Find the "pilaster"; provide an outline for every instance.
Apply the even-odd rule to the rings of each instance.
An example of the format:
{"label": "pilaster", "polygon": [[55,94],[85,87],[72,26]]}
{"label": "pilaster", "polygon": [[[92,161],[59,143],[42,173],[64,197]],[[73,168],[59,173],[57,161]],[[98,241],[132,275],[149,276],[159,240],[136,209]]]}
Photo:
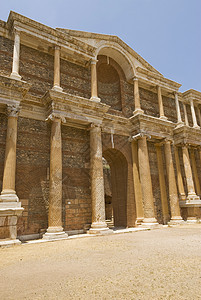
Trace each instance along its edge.
{"label": "pilaster", "polygon": [[56,45],[54,48],[55,48],[54,59],[54,81],[53,90],[61,92],[64,90],[60,87],[60,47]]}
{"label": "pilaster", "polygon": [[98,60],[94,59],[92,59],[91,62],[91,100],[96,102],[100,102],[100,98],[98,98],[98,94],[97,77],[97,64]]}
{"label": "pilaster", "polygon": [[135,109],[133,113],[133,115],[139,114],[143,114],[145,112],[141,109],[140,98],[139,89],[138,82],[138,78],[136,77],[135,76],[133,80],[134,88],[134,103]]}
{"label": "pilaster", "polygon": [[164,114],[163,102],[162,98],[161,87],[159,86],[157,86],[158,100],[159,107],[159,111],[160,119],[165,120],[167,120],[167,118]]}

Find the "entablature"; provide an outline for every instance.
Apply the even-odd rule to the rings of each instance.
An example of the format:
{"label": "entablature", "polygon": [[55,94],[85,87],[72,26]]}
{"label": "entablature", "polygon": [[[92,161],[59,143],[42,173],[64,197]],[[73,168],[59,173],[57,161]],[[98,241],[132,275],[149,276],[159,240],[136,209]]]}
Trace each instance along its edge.
{"label": "entablature", "polygon": [[184,125],[177,127],[173,130],[174,136],[174,143],[175,145],[184,144],[186,143],[191,145],[194,146],[201,146],[201,130],[199,129],[198,129]]}

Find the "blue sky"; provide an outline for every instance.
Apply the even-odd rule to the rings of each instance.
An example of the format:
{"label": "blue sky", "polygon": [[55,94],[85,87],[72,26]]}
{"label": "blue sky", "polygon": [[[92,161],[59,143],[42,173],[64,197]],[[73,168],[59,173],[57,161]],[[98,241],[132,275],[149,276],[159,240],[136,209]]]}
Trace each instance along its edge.
{"label": "blue sky", "polygon": [[15,11],[37,21],[54,28],[59,27],[87,31],[117,35],[167,78],[174,80],[182,84],[181,92],[191,88],[201,91],[201,0],[39,0],[30,1],[26,0],[0,0],[0,19],[6,21],[10,10]]}

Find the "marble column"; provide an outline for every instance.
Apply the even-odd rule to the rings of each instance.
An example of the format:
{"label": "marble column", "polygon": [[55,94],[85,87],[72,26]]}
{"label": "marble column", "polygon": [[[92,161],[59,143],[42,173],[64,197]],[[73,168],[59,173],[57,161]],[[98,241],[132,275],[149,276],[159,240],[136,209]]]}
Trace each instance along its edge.
{"label": "marble column", "polygon": [[2,202],[19,202],[19,200],[16,194],[15,187],[16,162],[16,156],[17,134],[17,123],[19,111],[19,106],[9,105],[8,104],[7,109],[8,118],[7,129],[6,145],[5,156],[4,168],[3,179],[2,190],[0,198]]}
{"label": "marble column", "polygon": [[56,239],[67,238],[68,235],[63,231],[62,222],[62,149],[61,126],[61,118],[58,116],[50,115],[50,119],[52,123],[51,126],[50,152],[50,171],[49,194],[49,204],[48,223],[48,227],[47,231],[43,236],[44,239]]}
{"label": "marble column", "polygon": [[159,86],[157,86],[158,100],[159,107],[159,111],[160,119],[165,120],[167,120],[167,118],[164,114],[163,102],[162,98],[161,87]]}
{"label": "marble column", "polygon": [[192,116],[193,122],[193,127],[197,129],[201,128],[198,126],[195,112],[193,100],[191,98],[190,100],[190,104]]}
{"label": "marble column", "polygon": [[54,81],[53,90],[61,92],[64,90],[60,87],[60,48],[59,46],[55,46],[54,61]]}
{"label": "marble column", "polygon": [[132,152],[133,166],[133,178],[134,188],[136,207],[136,225],[140,225],[143,222],[144,218],[144,212],[142,196],[142,191],[141,187],[139,171],[138,160],[138,145],[137,141],[133,140],[131,143]]}
{"label": "marble column", "polygon": [[189,126],[188,118],[187,114],[186,105],[187,104],[183,103],[184,114],[185,118],[185,125],[188,126]]}
{"label": "marble column", "polygon": [[176,145],[174,148],[175,159],[177,175],[177,180],[179,193],[180,199],[181,201],[185,201],[186,200],[186,196],[184,188],[183,180],[181,172],[180,162],[179,157],[178,148]]}
{"label": "marble column", "polygon": [[8,119],[7,124],[7,130],[6,143],[5,156],[3,178],[2,191],[0,197],[0,222],[5,234],[5,238],[8,239],[8,244],[11,243],[17,244],[21,242],[17,238],[17,222],[18,216],[20,216],[24,210],[21,206],[21,202],[20,202],[15,190],[16,161],[16,156],[17,134],[17,122],[19,111],[19,106],[13,105],[8,105],[7,108]]}
{"label": "marble column", "polygon": [[14,30],[14,44],[13,53],[13,57],[12,72],[10,76],[12,79],[21,80],[21,76],[19,74],[19,66],[20,50],[20,32],[18,30]]}
{"label": "marble column", "polygon": [[171,149],[171,145],[170,141],[166,140],[164,145],[165,149],[166,166],[167,170],[168,182],[169,192],[170,206],[171,214],[171,218],[170,223],[174,224],[175,223],[179,223],[182,221],[180,209],[179,204],[179,200],[177,190],[175,174],[174,170],[172,154]]}
{"label": "marble column", "polygon": [[180,107],[178,98],[178,94],[179,93],[175,92],[175,102],[176,106],[177,118],[177,126],[179,126],[184,125],[184,124],[181,117]]}
{"label": "marble column", "polygon": [[94,234],[103,233],[107,232],[109,229],[105,221],[105,209],[104,186],[103,169],[102,156],[102,148],[101,127],[92,123],[90,131],[90,154],[91,176],[91,186],[92,208],[92,222],[91,227],[88,233]]}
{"label": "marble column", "polygon": [[198,196],[196,195],[195,191],[193,178],[192,171],[191,167],[189,154],[188,150],[187,145],[184,144],[182,147],[183,160],[185,173],[186,177],[187,188],[188,192],[187,200],[192,201],[196,200],[200,200]]}
{"label": "marble column", "polygon": [[162,149],[161,151],[162,145],[160,144],[155,144],[156,150],[158,167],[159,181],[161,198],[162,210],[163,216],[163,220],[164,224],[168,224],[167,223],[170,219],[167,196],[165,179],[164,170],[163,160],[162,155]]}
{"label": "marble column", "polygon": [[144,135],[143,135],[139,138],[138,143],[138,151],[139,167],[140,179],[141,183],[143,200],[144,208],[144,218],[143,223],[147,223],[151,224],[153,223],[157,223],[157,221],[155,217],[154,207],[154,203],[152,185],[151,177],[149,160],[147,144],[146,136]]}
{"label": "marble column", "polygon": [[200,184],[198,175],[196,161],[195,157],[194,148],[191,148],[190,151],[190,157],[192,165],[192,172],[194,176],[195,186],[197,195],[199,195],[200,197],[201,193]]}
{"label": "marble column", "polygon": [[133,113],[134,115],[139,114],[143,114],[144,112],[141,108],[140,100],[139,87],[138,82],[138,78],[134,77],[133,81],[134,85],[134,103],[135,109]]}
{"label": "marble column", "polygon": [[91,100],[96,102],[100,102],[100,98],[98,97],[98,93],[97,76],[97,69],[96,65],[98,61],[99,60],[93,59],[91,61]]}

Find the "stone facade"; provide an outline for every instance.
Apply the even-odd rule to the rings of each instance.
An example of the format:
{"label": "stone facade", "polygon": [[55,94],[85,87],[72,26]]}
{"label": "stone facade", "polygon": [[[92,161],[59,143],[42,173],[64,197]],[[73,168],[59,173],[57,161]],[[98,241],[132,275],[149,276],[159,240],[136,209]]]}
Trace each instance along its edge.
{"label": "stone facade", "polygon": [[200,111],[201,93],[194,90],[189,90],[183,93],[179,92],[180,84],[166,78],[116,36],[90,33],[58,28],[54,29],[29,19],[14,12],[10,12],[7,22],[0,21],[0,188],[0,239],[20,243],[19,239],[42,237],[46,239],[67,238],[68,234],[87,232],[93,234],[110,232],[108,226],[124,227],[145,226],[157,226],[161,224],[199,221],[201,217],[200,183],[201,177],[200,165],[201,161],[201,115]]}

